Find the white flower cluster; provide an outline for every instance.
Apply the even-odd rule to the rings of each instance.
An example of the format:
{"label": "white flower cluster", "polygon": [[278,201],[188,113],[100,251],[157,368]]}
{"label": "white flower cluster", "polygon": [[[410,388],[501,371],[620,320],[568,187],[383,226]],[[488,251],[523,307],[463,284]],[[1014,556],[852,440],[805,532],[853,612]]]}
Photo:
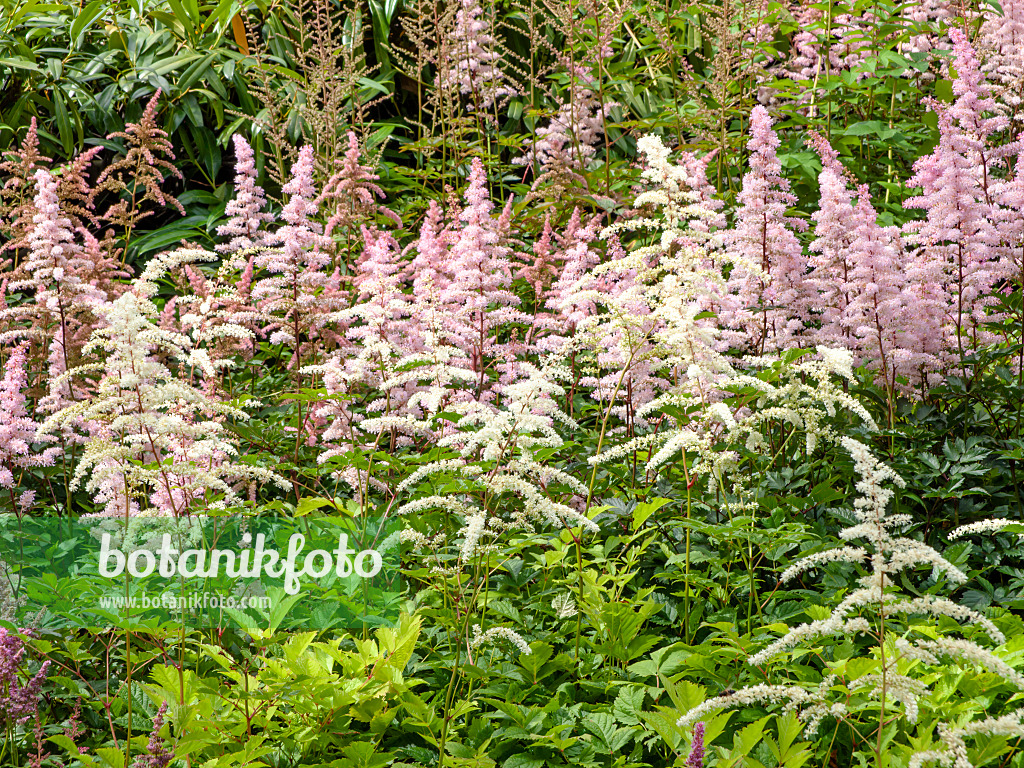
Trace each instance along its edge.
{"label": "white flower cluster", "polygon": [[505,627],[495,627],[482,632],[479,625],[473,625],[474,640],[470,643],[472,647],[477,647],[491,642],[496,639],[501,639],[513,644],[523,655],[530,655],[533,651],[523,637],[513,630]]}
{"label": "white flower cluster", "polygon": [[95,310],[103,315],[104,326],[94,331],[83,353],[102,355],[103,362],[81,366],[62,374],[67,379],[98,371],[102,373],[92,395],[57,411],[38,428],[41,436],[75,428],[89,433],[89,438],[70,485],[73,490],[84,483],[106,515],[139,514],[139,501],[148,489],[151,506],[165,514],[181,514],[210,493],[221,495],[219,506],[242,503],[235,489],[242,483],[274,483],[287,491],[292,487],[283,478],[269,470],[236,461],[237,448],[222,424],[226,418],[248,420],[247,412],[217,400],[177,375],[157,358],[158,354],[189,366],[194,360],[195,344],[188,336],[159,328],[154,322],[159,313],[151,298],[165,270],[212,256],[202,251],[179,251],[156,256],[130,291]]}
{"label": "white flower cluster", "polygon": [[[843,546],[804,557],[785,570],[780,579],[785,583],[812,569],[834,562],[869,563],[869,572],[826,618],[795,627],[747,660],[757,667],[796,647],[828,636],[843,637],[865,634],[873,639],[881,669],[846,681],[847,691],[865,691],[870,698],[890,700],[900,706],[908,722],[917,721],[920,700],[930,693],[923,680],[909,675],[916,665],[940,666],[949,662],[984,668],[1024,691],[1024,677],[994,653],[965,638],[938,636],[932,628],[908,621],[911,616],[951,617],[961,626],[981,629],[998,645],[1006,640],[994,623],[979,612],[938,595],[911,596],[899,593],[893,575],[917,567],[929,567],[936,578],[940,575],[953,587],[966,583],[967,576],[926,543],[893,534],[911,522],[907,515],[886,513],[894,492],[887,484],[903,485],[902,480],[858,441],[844,435],[836,440],[854,460],[858,495],[853,504],[856,523],[839,532],[844,541],[859,539],[868,542],[864,547]],[[783,711],[795,711],[806,724],[805,732],[810,735],[824,716],[845,716],[849,700],[837,695],[830,704],[829,689],[834,678],[830,675],[813,691],[798,686],[756,685],[707,701],[683,714],[678,725],[689,725],[720,708],[760,703],[784,703]],[[909,765],[919,768],[930,761],[955,768],[969,768],[965,738],[986,734],[1024,735],[1020,714],[955,727],[940,727],[943,748],[918,753]],[[830,363],[820,362],[822,368],[846,370],[846,360],[832,357]],[[1002,526],[988,522],[966,528],[967,533],[998,529]],[[897,626],[905,633],[894,640],[895,656],[885,648]]]}

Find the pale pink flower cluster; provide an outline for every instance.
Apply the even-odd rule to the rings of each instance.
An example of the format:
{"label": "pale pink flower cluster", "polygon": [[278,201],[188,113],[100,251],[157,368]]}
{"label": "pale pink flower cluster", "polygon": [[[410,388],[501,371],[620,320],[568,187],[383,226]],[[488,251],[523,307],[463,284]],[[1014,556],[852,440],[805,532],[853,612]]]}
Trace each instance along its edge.
{"label": "pale pink flower cluster", "polygon": [[33,443],[53,442],[51,438],[36,438],[38,424],[31,418],[26,407],[25,391],[28,385],[27,360],[27,345],[23,344],[15,348],[5,364],[3,378],[0,382],[0,488],[12,492],[18,485],[15,472],[29,468],[52,465],[61,449],[47,446],[42,452],[33,452]]}
{"label": "pale pink flower cluster", "polygon": [[557,112],[547,125],[536,129],[536,139],[524,156],[512,159],[514,164],[531,165],[536,162],[542,171],[559,170],[574,172],[585,168],[596,155],[601,137],[604,133],[605,120],[617,104],[613,102],[606,102],[603,107],[598,97],[597,84],[590,68],[577,64],[570,66],[566,63],[569,70],[569,88],[568,99],[561,104]]}
{"label": "pale pink flower cluster", "polygon": [[487,21],[481,18],[483,11],[479,0],[459,0],[460,6],[456,14],[456,23],[449,53],[441,65],[441,70],[436,79],[437,84],[457,88],[464,95],[469,96],[475,108],[481,110],[484,115],[503,96],[519,93],[497,65],[501,57]]}
{"label": "pale pink flower cluster", "polygon": [[787,215],[787,209],[797,201],[783,175],[776,151],[780,142],[772,127],[772,120],[764,106],[757,106],[751,113],[749,149],[751,153],[750,170],[744,175],[734,227],[726,232],[726,247],[736,265],[730,274],[729,291],[733,298],[719,313],[720,322],[734,333],[730,336],[757,354],[776,351],[789,346],[800,331],[811,296],[807,293],[805,280],[806,262],[795,232],[806,228],[806,222]]}
{"label": "pale pink flower cluster", "polygon": [[982,68],[1002,109],[1019,126],[1024,120],[1024,42],[1024,0],[1001,0],[1002,15],[997,14],[993,6],[985,5],[982,10],[984,18],[979,34],[978,44],[985,61]]}

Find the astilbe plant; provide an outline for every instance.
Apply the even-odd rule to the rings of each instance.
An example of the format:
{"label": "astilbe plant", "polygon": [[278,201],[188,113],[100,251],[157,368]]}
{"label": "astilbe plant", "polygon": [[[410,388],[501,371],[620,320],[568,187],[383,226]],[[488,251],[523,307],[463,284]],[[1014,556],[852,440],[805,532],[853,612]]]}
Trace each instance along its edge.
{"label": "astilbe plant", "polygon": [[19,672],[24,665],[26,647],[21,635],[29,632],[23,629],[18,633],[13,633],[4,627],[0,627],[0,718],[7,725],[24,722],[37,714],[42,693],[41,687],[46,678],[50,662],[44,661],[37,672],[22,684],[19,678]]}
{"label": "astilbe plant", "polygon": [[512,291],[512,264],[509,258],[511,249],[507,246],[509,206],[497,220],[490,215],[493,205],[487,187],[487,179],[482,161],[475,157],[472,163],[468,187],[465,193],[466,206],[460,216],[462,225],[453,241],[445,262],[450,281],[440,293],[440,300],[449,314],[443,330],[444,341],[450,346],[467,351],[465,367],[475,372],[478,378],[475,397],[479,399],[494,397],[496,387],[491,385],[491,372],[502,367],[502,384],[515,376],[512,362],[516,356],[515,341],[499,342],[494,333],[496,326],[517,322],[529,323],[529,317],[519,309],[521,301]]}
{"label": "astilbe plant", "polygon": [[[0,248],[0,255],[24,246],[34,213],[34,176],[36,171],[51,163],[51,159],[42,155],[39,150],[37,122],[33,116],[18,151],[5,153],[6,157],[0,164],[0,171],[6,178],[0,190],[0,231],[8,241]],[[0,268],[6,265],[0,260]]]}
{"label": "astilbe plant", "polygon": [[536,130],[536,140],[524,155],[513,159],[513,163],[530,166],[536,163],[541,173],[534,182],[535,188],[552,176],[567,175],[570,179],[586,184],[585,178],[581,175],[596,155],[600,139],[604,132],[606,119],[618,104],[613,102],[602,103],[595,92],[596,86],[594,75],[589,68],[563,60],[569,74],[569,90],[566,101],[560,104],[557,111],[548,124]]}
{"label": "astilbe plant", "polygon": [[[351,249],[352,233],[361,231],[364,226],[376,227],[378,218],[384,218],[400,228],[403,224],[399,215],[379,202],[385,198],[385,193],[377,183],[379,176],[368,166],[362,164],[360,147],[355,132],[349,131],[347,135],[347,148],[343,157],[337,161],[338,169],[325,185],[324,200],[334,204],[334,212],[324,225],[324,236],[331,237],[338,230]],[[355,260],[349,252],[346,256],[346,268],[351,271]]]}
{"label": "astilbe plant", "polygon": [[240,255],[249,253],[253,249],[265,244],[267,234],[264,227],[274,221],[274,215],[265,209],[266,199],[264,191],[256,182],[257,176],[255,159],[252,148],[241,134],[234,134],[232,138],[235,154],[234,198],[226,204],[225,213],[229,218],[226,223],[217,227],[218,237],[230,237],[230,241],[216,245],[216,251],[220,253]]}
{"label": "astilbe plant", "polygon": [[902,377],[912,381],[917,362],[911,350],[915,343],[908,336],[905,322],[911,300],[906,291],[903,276],[904,252],[897,227],[881,227],[866,184],[857,189],[857,200],[853,212],[853,228],[848,259],[850,264],[849,279],[858,289],[845,310],[844,322],[851,330],[859,360],[875,371],[885,389],[890,423],[894,417],[895,398]]}
{"label": "astilbe plant", "polygon": [[329,331],[325,329],[325,320],[331,312],[342,308],[337,272],[330,273],[332,241],[323,234],[323,226],[311,218],[318,210],[316,191],[313,185],[313,148],[307,145],[301,149],[292,171],[292,178],[282,189],[289,197],[281,216],[284,224],[263,240],[269,248],[259,251],[254,266],[263,273],[253,283],[251,297],[268,321],[261,332],[269,333],[271,343],[283,345],[292,354],[287,366],[295,371],[301,368],[303,362],[312,363],[315,354],[313,341]]}
{"label": "astilbe plant", "polygon": [[111,193],[121,199],[109,206],[101,218],[122,229],[126,245],[140,221],[154,213],[141,205],[148,201],[163,207],[171,205],[183,216],[185,211],[181,203],[163,187],[169,175],[182,179],[182,174],[172,161],[175,157],[167,132],[158,127],[156,110],[161,92],[159,88],[148,102],[138,123],[129,123],[123,131],[111,133],[107,139],[122,139],[127,145],[125,156],[106,166],[97,179],[88,203],[92,206],[102,193]]}
{"label": "astilbe plant", "polygon": [[[641,215],[610,225],[600,233],[607,243],[610,258],[584,275],[561,304],[571,300],[576,307],[591,305],[600,309],[579,316],[575,344],[595,352],[599,376],[584,377],[580,383],[593,389],[595,397],[607,405],[598,446],[599,453],[610,415],[616,415],[628,425],[642,421],[641,412],[674,380],[699,389],[720,374],[731,371],[731,364],[722,354],[724,344],[712,319],[704,313],[721,306],[729,293],[720,268],[731,256],[718,252],[720,238],[710,225],[720,221],[718,213],[702,192],[706,177],[694,171],[690,157],[675,165],[669,161],[669,152],[657,137],[643,137],[637,145],[645,161],[642,177],[649,187],[633,201]],[[651,231],[651,242],[626,253],[618,239],[628,233],[640,233],[644,237]]]}
{"label": "astilbe plant", "polygon": [[985,60],[982,69],[991,85],[994,96],[1013,122],[1019,124],[1024,118],[1024,112],[1021,108],[1024,101],[1024,25],[1024,3],[1019,0],[1005,0],[1001,4],[1002,13],[998,14],[993,7],[987,7],[982,10],[984,20],[979,31],[978,41],[979,51]]}
{"label": "astilbe plant", "polygon": [[938,116],[940,140],[933,152],[914,163],[914,175],[908,183],[922,188],[922,193],[903,201],[906,208],[926,208],[926,219],[905,225],[911,242],[917,245],[908,262],[907,275],[914,287],[914,312],[910,318],[924,370],[935,357],[947,366],[964,357],[968,351],[991,341],[991,335],[984,330],[986,307],[991,305],[990,289],[1002,275],[991,189],[995,152],[990,145],[990,136],[1007,125],[1007,118],[999,115],[983,116],[997,111],[973,49],[960,29],[949,31],[954,42],[955,62],[958,78],[952,83],[956,101],[947,107],[933,100],[928,103]]}
{"label": "astilbe plant", "polygon": [[816,327],[808,335],[818,344],[853,348],[852,330],[845,321],[857,287],[850,277],[851,265],[849,257],[853,235],[849,226],[854,210],[845,170],[839,162],[838,155],[822,137],[812,133],[811,140],[822,160],[822,170],[818,177],[819,189],[818,209],[812,214],[814,239],[810,244],[810,270],[805,279],[806,285],[817,293],[816,305],[821,311],[812,319]]}
{"label": "astilbe plant", "polygon": [[455,19],[452,46],[446,50],[450,59],[440,69],[437,82],[456,88],[462,94],[470,97],[475,112],[494,121],[487,111],[503,97],[515,95],[518,91],[500,69],[501,54],[487,21],[481,18],[483,11],[479,0],[460,0]]}
{"label": "astilbe plant", "polygon": [[33,444],[51,442],[53,438],[36,438],[38,425],[29,414],[25,392],[28,386],[27,359],[27,344],[21,344],[15,348],[6,361],[3,378],[0,382],[0,488],[6,491],[9,497],[11,511],[29,506],[34,495],[34,491],[26,490],[16,499],[16,490],[21,486],[16,475],[32,468],[49,466],[53,464],[60,449],[50,446],[39,452],[33,450]]}
{"label": "astilbe plant", "polygon": [[808,339],[817,344],[846,347],[855,353],[857,364],[863,363],[875,371],[886,392],[891,422],[899,376],[912,377],[919,361],[905,346],[914,347],[904,320],[908,302],[902,270],[904,255],[898,229],[880,225],[866,184],[856,186],[856,203],[848,188],[848,174],[838,161],[838,155],[822,137],[812,133],[812,142],[822,158],[823,168],[819,177],[820,201],[818,210],[813,214],[815,239],[811,244],[811,269],[805,278],[807,286],[816,292],[815,306],[818,311],[806,333]]}
{"label": "astilbe plant", "polygon": [[765,107],[757,106],[750,114],[750,168],[743,178],[743,187],[737,198],[739,205],[734,226],[727,233],[726,246],[736,261],[736,268],[729,274],[730,290],[739,304],[718,316],[726,327],[739,330],[746,338],[746,347],[758,354],[791,347],[801,331],[809,297],[804,278],[807,264],[794,231],[806,228],[806,222],[786,215],[787,208],[796,202],[789,183],[781,174],[781,165],[776,152],[780,142],[772,127],[772,121]]}
{"label": "astilbe plant", "polygon": [[0,313],[0,321],[10,321],[14,327],[0,335],[2,340],[25,336],[48,346],[48,371],[51,381],[50,392],[42,407],[52,412],[79,396],[67,385],[57,389],[52,383],[74,363],[78,363],[86,339],[97,323],[95,307],[108,299],[107,294],[96,286],[96,273],[109,263],[91,242],[86,249],[77,242],[69,219],[63,214],[57,193],[57,182],[47,170],[37,170],[35,177],[37,192],[34,201],[34,224],[28,236],[29,252],[20,269],[25,278],[9,283],[10,290],[32,293],[33,301]]}
{"label": "astilbe plant", "polygon": [[73,368],[60,379],[100,373],[89,397],[59,410],[38,428],[41,436],[72,427],[90,436],[70,486],[73,491],[84,482],[105,516],[128,516],[142,511],[139,501],[149,492],[148,501],[163,514],[179,514],[213,502],[210,493],[220,497],[218,504],[238,504],[237,485],[274,482],[287,490],[286,481],[267,469],[234,461],[238,449],[222,424],[226,418],[248,419],[246,412],[208,396],[153,357],[159,351],[186,368],[197,361],[192,357],[195,350],[191,338],[156,327],[157,308],[152,301],[158,281],[167,271],[188,261],[216,259],[215,255],[200,251],[180,251],[155,257],[130,290],[99,310],[106,323],[94,332],[83,353],[100,355],[102,361]]}
{"label": "astilbe plant", "polygon": [[[858,478],[853,513],[856,523],[839,531],[843,542],[863,540],[864,546],[840,545],[796,560],[781,576],[782,584],[840,561],[866,567],[867,572],[833,609],[828,617],[792,628],[785,635],[748,658],[750,664],[760,667],[805,645],[861,637],[868,639],[863,666],[830,662],[819,684],[757,684],[708,700],[683,714],[678,725],[689,726],[719,709],[764,704],[782,705],[782,712],[794,712],[805,725],[805,734],[812,737],[826,716],[857,723],[877,710],[876,729],[869,743],[880,766],[886,749],[883,732],[898,710],[909,725],[915,723],[930,693],[925,669],[950,663],[987,670],[1018,688],[1024,687],[1024,679],[998,656],[969,638],[977,630],[999,645],[1006,638],[983,614],[931,591],[909,593],[900,586],[905,572],[924,567],[952,589],[968,581],[966,575],[925,542],[898,533],[913,523],[911,516],[888,511],[895,492],[886,483],[902,487],[905,483],[864,444],[850,437],[831,435],[831,440],[851,456]],[[916,767],[931,762],[962,768],[971,767],[965,740],[972,736],[1024,733],[1021,713],[967,723],[939,724],[939,744],[914,754],[909,764]],[[962,627],[967,637],[950,637],[941,622],[949,617]],[[932,618],[928,624],[912,617]]]}

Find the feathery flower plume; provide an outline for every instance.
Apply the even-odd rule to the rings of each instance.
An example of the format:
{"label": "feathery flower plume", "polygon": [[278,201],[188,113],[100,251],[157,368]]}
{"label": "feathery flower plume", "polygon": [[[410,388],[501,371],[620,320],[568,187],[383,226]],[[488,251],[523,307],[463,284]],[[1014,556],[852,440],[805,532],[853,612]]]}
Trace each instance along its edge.
{"label": "feathery flower plume", "polygon": [[845,174],[834,151],[821,136],[812,136],[811,140],[822,159],[822,170],[819,176],[819,206],[811,217],[815,224],[814,231],[815,238],[811,243],[810,273],[806,276],[806,285],[817,293],[813,304],[820,309],[816,319],[821,326],[808,332],[817,344],[855,348],[852,330],[845,321],[850,305],[855,298],[858,285],[851,278],[850,248],[853,236],[850,230],[850,222],[854,212],[852,198],[848,190]]}
{"label": "feathery flower plume", "polygon": [[342,159],[337,161],[340,168],[326,183],[323,198],[335,202],[335,211],[326,224],[323,232],[329,236],[337,229],[358,231],[363,225],[374,226],[378,215],[384,216],[398,227],[403,226],[399,214],[376,202],[385,198],[385,193],[377,183],[379,176],[368,167],[360,164],[360,149],[356,134],[350,130],[347,135],[348,147]]}
{"label": "feathery flower plume", "polygon": [[472,97],[475,109],[485,115],[500,97],[519,93],[496,64],[502,59],[496,48],[496,40],[490,32],[488,23],[480,17],[483,11],[479,0],[459,0],[459,9],[456,15],[452,61],[444,62],[443,73],[438,75],[437,84],[458,88],[462,94]]}
{"label": "feathery flower plume", "polygon": [[145,755],[139,755],[133,763],[133,768],[166,768],[174,756],[174,751],[166,748],[160,733],[164,723],[164,719],[168,706],[166,701],[162,702],[156,715],[153,719],[152,727]]}
{"label": "feathery flower plume", "polygon": [[496,327],[511,322],[529,322],[530,318],[518,309],[521,300],[510,290],[512,282],[512,267],[500,220],[494,220],[490,215],[493,205],[490,199],[484,166],[480,158],[473,158],[465,197],[466,205],[460,216],[462,227],[457,232],[448,255],[446,267],[451,276],[450,283],[440,292],[440,300],[450,314],[444,328],[444,339],[448,345],[468,352],[466,366],[478,376],[476,398],[482,397],[488,388],[488,371],[495,357],[508,357],[509,343],[499,343],[494,334]]}
{"label": "feathery flower plume", "polygon": [[685,764],[686,768],[703,768],[704,764],[705,750],[704,740],[705,728],[705,723],[701,721],[696,723],[694,726],[691,748]]}
{"label": "feathery flower plume", "polygon": [[3,378],[0,382],[0,488],[8,489],[14,510],[13,495],[18,482],[14,472],[32,467],[51,466],[61,449],[54,447],[47,448],[41,453],[33,453],[32,444],[36,442],[51,442],[52,438],[36,438],[37,424],[30,416],[26,407],[25,391],[28,384],[28,375],[26,370],[27,354],[27,344],[18,345],[6,361]]}
{"label": "feathery flower plume", "polygon": [[175,157],[167,132],[157,127],[156,108],[161,92],[159,88],[147,104],[138,123],[129,123],[124,130],[107,135],[107,139],[122,138],[127,144],[126,155],[106,167],[96,181],[89,203],[94,204],[96,197],[102,192],[108,191],[122,198],[110,206],[101,218],[132,232],[142,219],[152,215],[153,210],[143,210],[140,205],[146,200],[164,207],[171,204],[182,216],[186,211],[177,199],[162,189],[168,174],[183,180],[182,174],[172,162]]}
{"label": "feathery flower plume", "polygon": [[5,152],[6,159],[0,162],[0,174],[8,177],[0,190],[0,232],[9,240],[0,249],[0,253],[23,246],[28,232],[31,228],[32,217],[35,212],[33,205],[34,191],[34,180],[36,171],[51,164],[51,158],[45,157],[39,151],[37,120],[33,115],[25,136],[17,152]]}
{"label": "feathery flower plume", "polygon": [[264,245],[266,234],[260,231],[264,225],[274,221],[273,214],[263,210],[266,204],[264,191],[256,182],[256,164],[251,147],[241,134],[234,134],[232,138],[235,152],[235,178],[234,182],[235,196],[226,206],[225,213],[230,217],[226,224],[218,226],[217,231],[218,236],[232,238],[228,243],[218,244],[215,250],[220,253],[236,253]]}
{"label": "feathery flower plume", "polygon": [[1002,15],[997,14],[992,6],[987,6],[982,9],[984,19],[979,32],[979,47],[984,62],[982,70],[991,86],[994,98],[1002,105],[1000,111],[1009,116],[1012,121],[1019,124],[1024,118],[1022,107],[1024,103],[1024,3],[1020,0],[1002,0]]}
{"label": "feathery flower plume", "polygon": [[332,276],[326,270],[330,265],[331,240],[322,234],[322,227],[309,218],[317,212],[316,193],[313,183],[314,158],[313,147],[307,144],[300,150],[298,158],[292,169],[292,178],[282,189],[289,197],[281,216],[285,224],[263,241],[271,248],[258,253],[254,265],[268,274],[254,283],[250,294],[269,321],[263,332],[269,334],[272,343],[285,345],[294,351],[288,367],[298,370],[301,366],[303,357],[310,362],[314,353],[311,340],[317,336],[330,312],[341,308],[341,298],[332,289]]}
{"label": "feathery flower plume", "polygon": [[[41,694],[41,686],[46,677],[50,662],[45,660],[36,674],[23,684],[19,681],[18,672],[23,660],[25,646],[20,636],[0,626],[0,692],[6,692],[0,699],[0,720],[6,720],[9,725],[24,723],[37,713]],[[29,630],[21,629],[22,635]]]}
{"label": "feathery flower plume", "polygon": [[790,346],[802,330],[809,289],[805,279],[807,264],[793,230],[806,229],[806,222],[785,215],[787,208],[796,202],[788,181],[781,176],[781,165],[776,154],[780,141],[772,129],[772,121],[765,107],[756,106],[750,115],[750,170],[744,175],[734,227],[726,233],[726,246],[736,265],[729,278],[730,292],[736,296],[740,306],[720,313],[720,320],[729,328],[741,330],[746,339],[747,347],[758,354],[777,351]]}
{"label": "feathery flower plume", "polygon": [[906,348],[908,334],[913,332],[907,297],[904,287],[903,256],[898,227],[880,227],[867,186],[858,186],[858,197],[853,214],[852,238],[847,259],[849,265],[848,280],[858,288],[845,310],[843,324],[850,329],[857,341],[857,349],[863,362],[877,372],[886,390],[891,414],[894,403],[898,375],[912,376],[918,362]]}
{"label": "feathery flower plume", "polygon": [[522,157],[514,158],[512,162],[519,165],[538,164],[542,173],[561,172],[580,179],[578,172],[586,167],[596,154],[600,137],[604,132],[605,119],[618,104],[614,102],[605,103],[603,108],[596,92],[597,84],[590,69],[577,63],[571,66],[565,61],[569,74],[569,94],[547,126],[536,129],[537,140]]}

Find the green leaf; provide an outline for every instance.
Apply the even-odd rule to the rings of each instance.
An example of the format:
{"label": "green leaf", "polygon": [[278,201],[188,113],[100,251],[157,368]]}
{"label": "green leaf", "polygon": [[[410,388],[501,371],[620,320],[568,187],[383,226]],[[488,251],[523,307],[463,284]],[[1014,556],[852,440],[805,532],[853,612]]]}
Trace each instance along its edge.
{"label": "green leaf", "polygon": [[104,11],[108,4],[102,0],[93,0],[77,16],[71,27],[70,34],[73,46],[76,48],[80,45],[81,39],[87,29]]}
{"label": "green leaf", "polygon": [[73,147],[72,128],[70,118],[67,110],[62,92],[58,87],[53,88],[53,101],[60,141],[65,152],[68,156],[72,153]]}
{"label": "green leaf", "polygon": [[632,529],[635,531],[639,529],[648,518],[667,504],[672,500],[665,498],[654,498],[649,501],[638,504],[633,512],[632,521]]}
{"label": "green leaf", "polygon": [[38,72],[41,71],[35,63],[24,59],[0,58],[0,65],[8,66],[14,68]]}

